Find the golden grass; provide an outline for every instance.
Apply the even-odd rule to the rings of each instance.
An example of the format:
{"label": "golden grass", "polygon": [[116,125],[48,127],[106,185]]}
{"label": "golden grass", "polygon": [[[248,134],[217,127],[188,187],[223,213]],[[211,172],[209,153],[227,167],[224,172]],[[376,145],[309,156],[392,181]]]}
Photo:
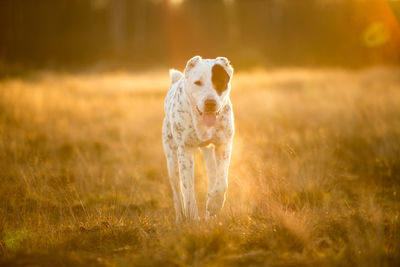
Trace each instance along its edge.
{"label": "golden grass", "polygon": [[[39,74],[28,77],[0,81],[0,265],[105,265],[109,266],[154,265],[269,265],[390,266],[400,263],[400,202],[400,69],[375,68],[361,71],[323,70],[283,70],[267,72],[261,70],[235,74],[231,99],[235,108],[236,128],[227,201],[222,213],[214,221],[175,225],[172,200],[160,138],[164,98],[169,83],[167,71],[149,73],[61,74]],[[204,214],[206,181],[202,158],[196,154],[196,193],[200,210]]]}

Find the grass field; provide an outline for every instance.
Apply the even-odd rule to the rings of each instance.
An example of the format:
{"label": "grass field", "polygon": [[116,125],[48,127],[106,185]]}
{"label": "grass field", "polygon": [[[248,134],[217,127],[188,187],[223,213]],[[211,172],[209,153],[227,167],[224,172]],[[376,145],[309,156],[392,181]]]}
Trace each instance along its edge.
{"label": "grass field", "polygon": [[[116,266],[218,266],[264,265],[269,266],[394,266],[400,262],[400,69],[377,68],[359,71],[294,69],[288,70],[241,72],[235,73],[231,97],[235,112],[236,128],[226,204],[221,214],[213,221],[190,224],[175,224],[172,199],[161,142],[161,127],[163,116],[163,101],[169,84],[167,71],[133,74],[121,72],[73,74],[42,73],[0,81],[0,265],[60,266],[93,265]],[[196,153],[196,193],[200,213],[204,214],[207,183],[202,155]]]}

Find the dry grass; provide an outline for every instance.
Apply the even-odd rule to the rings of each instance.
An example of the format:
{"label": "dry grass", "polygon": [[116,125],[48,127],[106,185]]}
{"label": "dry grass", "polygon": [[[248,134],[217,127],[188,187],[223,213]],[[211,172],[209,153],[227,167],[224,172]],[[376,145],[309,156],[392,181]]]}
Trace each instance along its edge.
{"label": "dry grass", "polygon": [[[135,74],[120,73],[68,75],[64,74],[40,74],[25,78],[0,81],[0,265],[38,265],[51,266],[82,265],[139,266],[174,265],[268,265],[391,266],[400,263],[400,69],[377,68],[356,72],[345,71],[285,70],[269,72],[236,73],[232,94],[236,120],[236,131],[227,202],[222,214],[214,221],[175,225],[172,200],[160,138],[164,96],[169,83],[167,72]],[[196,188],[200,211],[204,212],[206,183],[202,158],[197,153]]]}

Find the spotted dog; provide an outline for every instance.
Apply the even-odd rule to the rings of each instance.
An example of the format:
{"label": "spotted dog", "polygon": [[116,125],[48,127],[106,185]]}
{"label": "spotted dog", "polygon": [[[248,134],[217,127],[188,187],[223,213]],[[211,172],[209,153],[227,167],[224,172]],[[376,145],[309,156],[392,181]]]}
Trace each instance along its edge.
{"label": "spotted dog", "polygon": [[228,170],[232,146],[232,140],[234,133],[234,125],[232,105],[229,96],[231,88],[231,80],[233,73],[233,69],[226,57],[219,57],[215,59],[203,59],[199,56],[195,56],[187,62],[184,73],[174,70],[170,70],[171,86],[166,96],[164,109],[165,113],[162,136],[164,150],[167,161],[169,177],[173,195],[177,221],[198,219],[198,210],[195,197],[194,182],[194,150],[200,147],[205,160],[208,179],[208,189],[206,209],[206,218],[213,216],[223,207],[228,184]]}

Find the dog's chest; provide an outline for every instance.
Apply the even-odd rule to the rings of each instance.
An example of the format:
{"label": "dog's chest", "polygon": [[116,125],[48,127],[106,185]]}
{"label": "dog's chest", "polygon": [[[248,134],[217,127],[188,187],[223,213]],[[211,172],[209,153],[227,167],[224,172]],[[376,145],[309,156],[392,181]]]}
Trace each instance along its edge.
{"label": "dog's chest", "polygon": [[[196,123],[194,120],[194,125],[189,126],[188,129],[187,134],[183,136],[183,140],[186,146],[206,146],[210,144],[216,144],[225,143],[225,136],[224,131],[222,128],[218,127],[207,127],[208,129],[203,128],[201,125],[196,125]],[[201,124],[198,121],[197,124]]]}

